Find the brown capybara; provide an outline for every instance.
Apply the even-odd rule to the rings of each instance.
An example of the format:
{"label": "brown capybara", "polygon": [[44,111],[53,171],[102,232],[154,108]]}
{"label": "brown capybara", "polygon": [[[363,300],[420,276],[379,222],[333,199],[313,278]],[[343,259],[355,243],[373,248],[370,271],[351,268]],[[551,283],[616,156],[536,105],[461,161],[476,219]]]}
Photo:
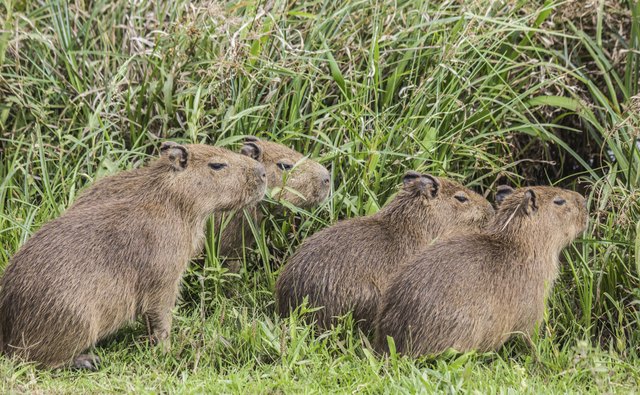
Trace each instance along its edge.
{"label": "brown capybara", "polygon": [[[167,141],[162,145],[160,158],[139,169],[123,172],[104,179],[86,191],[81,204],[75,205],[35,233],[12,258],[3,276],[0,294],[0,347],[5,354],[38,363],[42,366],[53,368],[73,365],[79,368],[96,369],[97,357],[83,353],[100,339],[116,331],[129,321],[143,315],[148,324],[152,341],[168,350],[173,308],[178,292],[179,282],[189,260],[202,246],[205,221],[214,212],[237,209],[261,200],[266,190],[266,173],[263,165],[251,158],[221,148],[202,145],[181,145]],[[104,190],[111,198],[100,197],[100,189]]]}
{"label": "brown capybara", "polygon": [[543,316],[545,300],[557,275],[560,251],[585,230],[587,218],[585,199],[575,192],[551,187],[531,187],[514,190],[508,187],[501,187],[496,196],[499,206],[494,218],[485,229],[451,237],[424,249],[410,262],[397,271],[383,295],[376,323],[375,347],[383,352],[388,350],[387,336],[392,337],[398,352],[414,356],[436,354],[451,348],[461,352],[472,350],[486,351],[498,349],[514,332],[530,333]]}
{"label": "brown capybara", "polygon": [[[264,165],[267,173],[267,188],[273,192],[273,198],[279,201],[285,201],[300,208],[309,209],[319,204],[327,198],[330,190],[330,175],[326,168],[296,151],[280,144],[263,140],[252,136],[245,138],[245,143],[241,149],[241,153],[250,156]],[[215,219],[215,229],[220,238],[219,256],[232,260],[242,257],[243,247],[252,247],[255,241],[253,234],[245,216],[242,212],[229,214],[230,218],[218,215]],[[257,204],[245,208],[256,225],[262,220],[262,211]]]}
{"label": "brown capybara", "polygon": [[306,296],[311,307],[323,307],[314,313],[320,328],[328,328],[335,317],[351,312],[363,331],[373,330],[371,323],[375,318],[381,292],[385,286],[391,273],[403,262],[444,234],[482,225],[492,216],[494,211],[490,203],[481,196],[454,181],[410,171],[404,175],[402,188],[391,202],[374,215],[342,221],[317,233],[305,240],[284,267],[276,283],[276,307],[281,316],[287,316],[291,310],[301,305]]}

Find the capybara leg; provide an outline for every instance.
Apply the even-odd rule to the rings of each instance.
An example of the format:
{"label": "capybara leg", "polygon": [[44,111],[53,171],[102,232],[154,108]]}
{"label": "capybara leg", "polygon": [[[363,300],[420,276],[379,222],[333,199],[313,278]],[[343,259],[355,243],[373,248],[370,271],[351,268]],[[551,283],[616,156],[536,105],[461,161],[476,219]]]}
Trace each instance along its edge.
{"label": "capybara leg", "polygon": [[168,307],[162,308],[158,307],[158,309],[150,311],[146,314],[150,328],[150,338],[151,344],[159,346],[163,352],[168,352],[170,349],[170,332],[172,324],[172,308]]}
{"label": "capybara leg", "polygon": [[97,356],[90,354],[81,354],[75,358],[73,362],[73,367],[77,369],[96,371],[99,369],[100,364],[100,360]]}

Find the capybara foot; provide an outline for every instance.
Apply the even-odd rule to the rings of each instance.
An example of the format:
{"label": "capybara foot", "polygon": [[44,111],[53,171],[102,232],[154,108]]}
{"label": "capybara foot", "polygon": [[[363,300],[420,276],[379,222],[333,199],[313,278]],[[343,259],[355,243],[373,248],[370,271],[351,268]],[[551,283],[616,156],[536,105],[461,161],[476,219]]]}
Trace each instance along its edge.
{"label": "capybara foot", "polygon": [[171,342],[169,338],[165,336],[163,337],[151,336],[150,341],[151,345],[158,348],[161,352],[165,354],[169,352],[171,348]]}
{"label": "capybara foot", "polygon": [[74,360],[73,367],[77,369],[95,371],[99,370],[100,360],[97,356],[89,354],[81,354]]}

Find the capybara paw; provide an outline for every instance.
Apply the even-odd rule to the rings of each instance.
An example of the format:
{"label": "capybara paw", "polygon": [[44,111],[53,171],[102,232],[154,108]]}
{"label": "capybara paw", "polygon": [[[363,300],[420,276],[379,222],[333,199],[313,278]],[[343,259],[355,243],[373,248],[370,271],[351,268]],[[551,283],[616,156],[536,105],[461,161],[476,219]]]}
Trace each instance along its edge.
{"label": "capybara paw", "polygon": [[73,367],[77,369],[84,369],[92,371],[97,371],[99,368],[100,360],[97,356],[89,354],[81,354],[74,360]]}
{"label": "capybara paw", "polygon": [[171,347],[171,343],[167,332],[163,332],[149,336],[149,341],[150,345],[156,347],[165,353],[169,352]]}
{"label": "capybara paw", "polygon": [[152,344],[157,347],[160,351],[164,353],[168,353],[170,351],[171,347],[171,343],[169,339],[170,338],[159,339],[155,338],[151,338],[153,339]]}

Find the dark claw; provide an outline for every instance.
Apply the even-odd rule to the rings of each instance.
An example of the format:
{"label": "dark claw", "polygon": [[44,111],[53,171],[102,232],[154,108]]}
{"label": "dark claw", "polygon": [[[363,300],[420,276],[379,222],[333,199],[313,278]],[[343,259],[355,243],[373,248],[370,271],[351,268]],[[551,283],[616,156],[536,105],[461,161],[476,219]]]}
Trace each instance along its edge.
{"label": "dark claw", "polygon": [[100,359],[96,356],[89,354],[81,354],[74,360],[73,367],[77,369],[85,369],[91,371],[98,371],[100,363]]}

